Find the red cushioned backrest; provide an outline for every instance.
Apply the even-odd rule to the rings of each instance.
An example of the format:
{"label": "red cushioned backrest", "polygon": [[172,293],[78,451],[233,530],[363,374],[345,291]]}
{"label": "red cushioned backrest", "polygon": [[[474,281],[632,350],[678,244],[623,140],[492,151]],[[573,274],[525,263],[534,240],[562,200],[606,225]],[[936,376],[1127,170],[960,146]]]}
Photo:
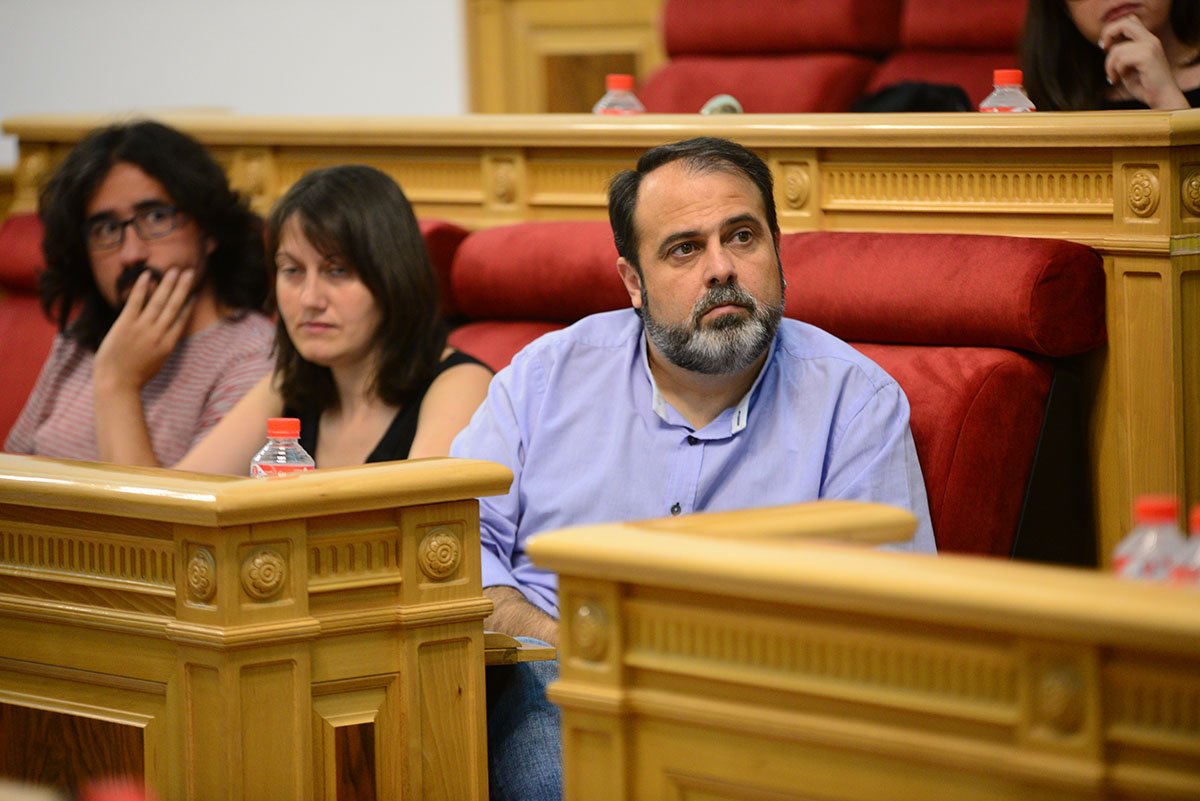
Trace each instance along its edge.
{"label": "red cushioned backrest", "polygon": [[997,236],[820,232],[784,235],[782,257],[788,282],[787,314],[815,324],[848,341],[989,346],[1020,349],[1051,356],[1064,356],[1089,350],[1104,343],[1104,274],[1099,256],[1090,248],[1069,242]]}
{"label": "red cushioned backrest", "polygon": [[41,311],[36,293],[37,275],[43,264],[41,250],[42,227],[36,214],[11,216],[0,225],[0,389],[0,446],[23,407],[53,340],[55,328]]}
{"label": "red cushioned backrest", "polygon": [[455,253],[468,232],[464,229],[451,223],[437,220],[419,220],[419,224],[438,283],[439,297],[444,317],[451,318],[458,316],[459,310],[455,304],[453,292],[450,285],[450,272]]}
{"label": "red cushioned backrest", "polygon": [[799,113],[844,111],[861,95],[876,66],[875,62],[867,58],[847,53],[810,53],[801,55],[757,56],[692,56],[673,59],[653,74],[637,92],[649,113],[695,113],[714,95],[725,93],[735,96],[746,113]]}
{"label": "red cushioned backrest", "polygon": [[[1104,275],[1098,255],[1088,247],[1062,241],[993,236],[816,232],[783,235],[781,253],[788,286],[787,315],[813,323],[848,341],[1016,348],[1055,357],[1083,352],[1104,342]],[[629,300],[615,269],[617,256],[608,224],[601,222],[522,223],[472,233],[460,244],[450,276],[455,302],[465,316],[475,319],[516,319],[569,322],[587,314],[629,306]]]}
{"label": "red cushioned backrest", "polygon": [[861,52],[881,52],[893,49],[898,43],[901,0],[754,0],[668,0],[662,15],[665,48],[670,57],[701,54],[757,54],[839,50]]}
{"label": "red cushioned backrest", "polygon": [[589,314],[629,306],[629,298],[616,270],[617,254],[607,222],[531,222],[473,232],[460,244],[452,265],[451,282],[455,303],[465,316],[476,319],[514,319],[571,322]]}
{"label": "red cushioned backrest", "polygon": [[36,292],[38,272],[42,269],[43,261],[41,250],[42,226],[36,214],[22,214],[9,217],[0,224],[0,290]]}
{"label": "red cushioned backrest", "polygon": [[904,81],[916,81],[960,86],[965,90],[973,106],[977,106],[993,89],[992,74],[995,69],[1016,68],[1027,0],[904,0],[899,49],[885,58],[869,81],[864,95]]}
{"label": "red cushioned backrest", "polygon": [[1022,36],[1027,0],[904,0],[900,28],[900,49],[963,50],[987,50],[1017,52]]}
{"label": "red cushioned backrest", "polygon": [[55,328],[43,314],[36,296],[15,293],[0,295],[0,399],[0,448],[24,405],[48,354],[55,334]]}

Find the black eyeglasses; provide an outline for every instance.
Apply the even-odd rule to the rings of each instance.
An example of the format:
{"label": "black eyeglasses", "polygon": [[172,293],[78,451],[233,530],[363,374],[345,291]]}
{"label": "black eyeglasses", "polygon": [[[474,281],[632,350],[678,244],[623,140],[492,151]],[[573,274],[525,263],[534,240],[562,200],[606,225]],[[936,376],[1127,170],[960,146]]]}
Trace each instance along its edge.
{"label": "black eyeglasses", "polygon": [[183,213],[176,207],[165,204],[154,204],[138,210],[133,216],[123,221],[112,217],[103,217],[86,223],[84,234],[88,250],[98,251],[111,249],[120,246],[123,241],[126,227],[132,225],[137,235],[143,240],[148,240],[163,237],[176,230],[183,221]]}

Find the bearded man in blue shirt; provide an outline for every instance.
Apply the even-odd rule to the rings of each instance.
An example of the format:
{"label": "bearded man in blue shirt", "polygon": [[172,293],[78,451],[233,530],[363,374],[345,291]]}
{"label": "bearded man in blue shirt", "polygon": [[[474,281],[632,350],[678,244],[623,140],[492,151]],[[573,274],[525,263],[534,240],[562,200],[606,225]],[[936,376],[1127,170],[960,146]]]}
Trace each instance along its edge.
{"label": "bearded man in blue shirt", "polygon": [[[610,184],[609,207],[621,276],[634,308],[592,316],[531,343],[493,381],[486,401],[452,446],[451,454],[509,465],[516,477],[508,495],[480,500],[484,592],[496,605],[487,629],[557,644],[557,577],[532,565],[525,552],[525,540],[541,531],[574,525],[793,503],[823,498],[889,503],[912,511],[919,521],[913,539],[892,548],[935,551],[924,486],[909,427],[909,405],[898,385],[881,368],[833,336],[799,321],[782,319],[785,286],[779,255],[779,235],[769,169],[753,152],[727,140],[700,138],[654,148]],[[489,742],[492,798],[558,798],[561,793],[561,756],[557,710],[544,699],[544,685],[556,675],[556,662],[489,669]]]}

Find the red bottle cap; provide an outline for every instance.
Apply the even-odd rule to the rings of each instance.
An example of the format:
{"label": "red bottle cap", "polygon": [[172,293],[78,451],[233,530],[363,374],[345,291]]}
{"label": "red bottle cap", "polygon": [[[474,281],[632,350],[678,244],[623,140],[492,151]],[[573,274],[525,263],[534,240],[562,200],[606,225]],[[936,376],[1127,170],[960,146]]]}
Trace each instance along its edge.
{"label": "red bottle cap", "polygon": [[1137,497],[1134,508],[1134,519],[1136,523],[1175,523],[1178,517],[1179,501],[1174,495],[1152,495],[1148,494]]}
{"label": "red bottle cap", "polygon": [[629,91],[633,89],[634,85],[634,79],[632,75],[626,74],[608,74],[606,77],[606,91]]}
{"label": "red bottle cap", "polygon": [[296,418],[275,417],[277,418],[269,418],[267,422],[267,433],[269,438],[298,438],[300,433],[300,420]]}
{"label": "red bottle cap", "polygon": [[1003,85],[1018,86],[1023,84],[1023,74],[1021,69],[995,69],[993,75],[993,83],[998,86]]}

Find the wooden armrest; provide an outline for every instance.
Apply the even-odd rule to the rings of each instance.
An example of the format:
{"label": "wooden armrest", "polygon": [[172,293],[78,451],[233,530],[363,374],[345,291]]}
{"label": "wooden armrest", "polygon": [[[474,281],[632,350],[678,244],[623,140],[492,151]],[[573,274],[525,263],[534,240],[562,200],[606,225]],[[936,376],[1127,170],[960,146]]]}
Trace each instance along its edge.
{"label": "wooden armrest", "polygon": [[540,646],[525,644],[508,635],[498,632],[484,631],[485,666],[512,664],[524,662],[552,660],[557,658],[557,649],[547,646]]}

